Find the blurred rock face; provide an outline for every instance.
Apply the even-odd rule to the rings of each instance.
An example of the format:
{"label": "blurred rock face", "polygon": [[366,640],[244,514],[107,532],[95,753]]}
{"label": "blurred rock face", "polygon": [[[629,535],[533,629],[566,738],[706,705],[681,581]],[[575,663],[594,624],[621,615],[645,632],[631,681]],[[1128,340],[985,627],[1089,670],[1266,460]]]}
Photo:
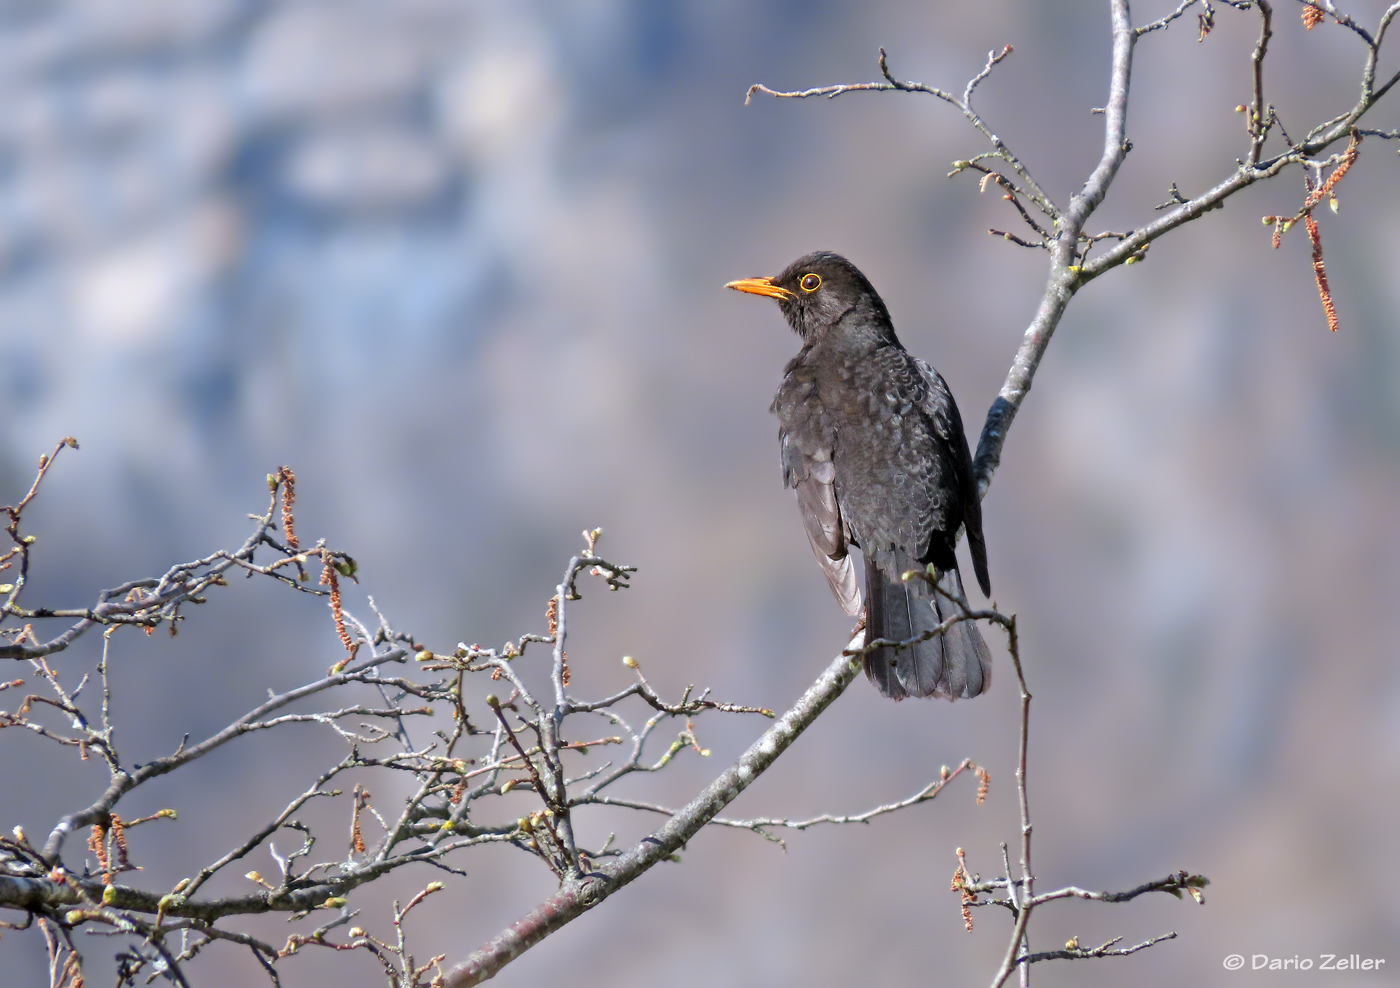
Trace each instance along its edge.
{"label": "blurred rock face", "polygon": [[[301,477],[301,530],[354,553],[367,590],[396,623],[432,643],[500,639],[539,627],[543,602],[584,525],[604,524],[609,552],[643,569],[627,596],[582,604],[574,676],[607,678],[622,651],[648,657],[648,675],[674,689],[696,681],[738,701],[783,706],[845,638],[778,475],[769,397],[796,343],[775,314],[721,292],[729,278],[773,272],[814,248],[841,250],[872,276],[909,348],[939,364],[973,429],[999,385],[1043,282],[1042,259],[982,233],[1015,218],[945,166],[984,148],[947,106],[900,96],[741,105],[750,82],[791,87],[870,79],[882,43],[898,74],[956,88],[1005,42],[1017,51],[981,89],[981,108],[1062,201],[1096,160],[1108,59],[1102,5],[642,4],[131,1],[122,4],[13,2],[0,13],[0,502],[14,499],[39,451],[70,432],[84,447],[56,473],[37,517],[47,555],[35,590],[71,607],[104,587],[240,538],[242,514],[262,508],[262,474],[290,462]],[[1296,210],[1303,184],[1291,175],[1153,246],[1148,263],[1114,273],[1076,299],[1024,408],[984,511],[1000,605],[1021,614],[1036,701],[1035,801],[1042,882],[1125,887],[1184,866],[1214,878],[1207,915],[1171,902],[1046,919],[1045,939],[1182,932],[1182,940],[1132,961],[1134,982],[1166,985],[1200,977],[1229,952],[1377,951],[1400,940],[1396,906],[1370,883],[1338,902],[1295,878],[1319,858],[1341,874],[1393,869],[1400,693],[1395,667],[1400,425],[1393,149],[1370,141],[1321,226],[1343,331],[1327,335],[1300,230],[1273,254],[1257,216]],[[1002,946],[997,916],[967,938],[945,886],[960,843],[988,875],[1015,829],[1011,782],[1014,701],[1004,661],[991,697],[973,704],[889,706],[859,684],[739,807],[771,815],[857,809],[901,796],[967,755],[993,769],[993,798],[980,810],[941,804],[863,830],[796,836],[786,857],[744,835],[704,835],[680,867],[657,874],[518,962],[503,979],[670,985],[912,980],[935,967],[952,981],[985,976]],[[1224,10],[1204,44],[1186,23],[1139,46],[1129,160],[1099,218],[1104,230],[1144,223],[1173,181],[1190,194],[1223,177],[1239,153],[1254,21]],[[128,712],[141,743],[165,752],[188,730],[215,729],[279,677],[313,675],[337,646],[319,609],[281,601],[256,628],[235,590],[171,644],[131,645]],[[1295,133],[1351,102],[1359,47],[1331,24],[1310,33],[1280,14],[1269,93]],[[547,877],[508,857],[480,864],[450,913],[421,921],[419,954],[462,953],[533,903]],[[0,784],[34,833],[67,807],[50,784],[60,765],[37,756],[0,767]],[[223,816],[168,843],[175,878],[242,831]],[[270,807],[306,773],[290,754],[274,769],[229,771]],[[184,675],[210,698],[204,715],[171,713],[166,686]],[[36,943],[6,935],[0,962],[39,981]],[[661,787],[678,801],[717,769],[696,759]],[[211,984],[246,984],[252,962],[211,954]],[[1077,965],[1073,983],[1108,984],[1118,966]],[[739,723],[708,743],[720,758],[750,737]]]}

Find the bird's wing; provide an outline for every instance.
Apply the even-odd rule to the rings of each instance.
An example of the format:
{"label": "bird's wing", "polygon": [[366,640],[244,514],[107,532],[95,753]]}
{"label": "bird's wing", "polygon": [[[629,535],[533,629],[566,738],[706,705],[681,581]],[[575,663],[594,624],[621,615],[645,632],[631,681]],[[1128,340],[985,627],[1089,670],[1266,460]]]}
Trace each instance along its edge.
{"label": "bird's wing", "polygon": [[963,510],[961,517],[947,520],[950,533],[960,524],[965,526],[978,581],[984,593],[990,596],[990,583],[988,575],[980,503],[969,447],[959,411],[950,390],[941,375],[923,360],[916,358],[916,363],[927,388],[921,405],[935,432],[946,446]]}
{"label": "bird's wing", "polygon": [[836,494],[834,464],[829,450],[819,450],[810,454],[800,451],[785,432],[779,435],[785,485],[794,488],[806,534],[834,594],[845,612],[855,617],[862,609],[862,599],[853,562],[848,553],[848,541]]}
{"label": "bird's wing", "polygon": [[920,407],[933,426],[935,433],[952,454],[951,460],[960,486],[965,485],[970,474],[970,456],[961,418],[950,390],[941,375],[925,361],[915,358],[915,362],[924,385]]}

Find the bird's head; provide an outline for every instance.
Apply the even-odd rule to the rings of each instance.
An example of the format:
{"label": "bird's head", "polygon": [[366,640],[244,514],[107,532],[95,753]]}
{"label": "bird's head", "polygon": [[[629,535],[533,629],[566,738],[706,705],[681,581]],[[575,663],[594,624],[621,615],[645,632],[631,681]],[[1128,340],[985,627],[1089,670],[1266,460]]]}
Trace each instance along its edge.
{"label": "bird's head", "polygon": [[747,293],[770,297],[776,300],[790,325],[806,341],[835,325],[852,309],[859,310],[861,324],[883,331],[891,325],[884,303],[866,277],[848,260],[833,252],[817,251],[799,258],[777,276],[742,279],[730,282],[726,287]]}

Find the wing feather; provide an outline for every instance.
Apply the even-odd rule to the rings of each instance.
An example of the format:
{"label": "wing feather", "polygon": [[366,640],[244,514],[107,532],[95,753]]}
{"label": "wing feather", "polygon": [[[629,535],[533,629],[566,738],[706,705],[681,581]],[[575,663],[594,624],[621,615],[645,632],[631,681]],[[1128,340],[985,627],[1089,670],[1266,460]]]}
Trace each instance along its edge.
{"label": "wing feather", "polygon": [[972,469],[972,461],[959,410],[944,379],[927,362],[916,358],[916,363],[926,386],[922,408],[933,424],[934,430],[950,451],[963,510],[962,518],[949,518],[944,521],[945,529],[954,532],[960,524],[965,525],[977,580],[984,594],[990,597],[991,591],[983,532],[980,500]]}
{"label": "wing feather", "polygon": [[795,491],[804,528],[814,553],[835,596],[846,613],[856,617],[861,611],[863,603],[853,561],[849,555],[847,534],[843,523],[835,486],[835,470],[830,451],[820,450],[811,455],[798,451],[784,434],[781,444],[785,480]]}

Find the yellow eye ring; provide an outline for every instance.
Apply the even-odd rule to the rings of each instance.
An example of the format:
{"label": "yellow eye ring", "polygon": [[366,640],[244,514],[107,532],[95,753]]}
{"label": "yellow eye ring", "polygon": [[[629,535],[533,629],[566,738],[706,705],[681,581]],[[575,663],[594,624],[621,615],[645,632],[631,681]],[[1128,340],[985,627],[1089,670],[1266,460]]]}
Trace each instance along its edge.
{"label": "yellow eye ring", "polygon": [[800,286],[802,290],[809,293],[813,292],[819,288],[822,282],[821,277],[814,273],[808,273],[801,278]]}

